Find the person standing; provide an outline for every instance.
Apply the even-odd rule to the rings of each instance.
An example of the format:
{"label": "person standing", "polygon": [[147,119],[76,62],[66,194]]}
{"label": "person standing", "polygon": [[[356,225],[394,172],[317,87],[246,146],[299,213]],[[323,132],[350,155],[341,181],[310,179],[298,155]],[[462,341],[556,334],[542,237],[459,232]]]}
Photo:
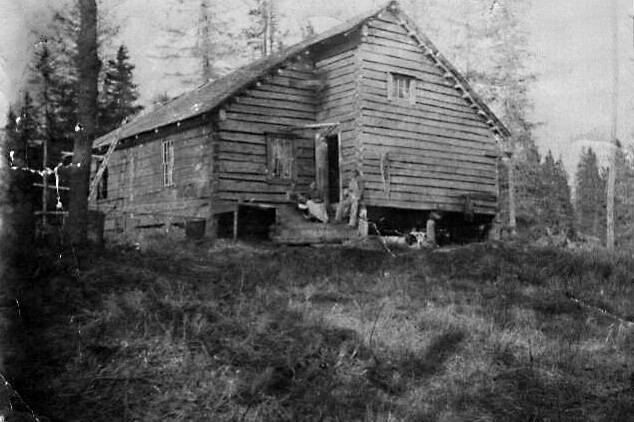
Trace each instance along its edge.
{"label": "person standing", "polygon": [[335,221],[340,222],[344,216],[349,211],[349,220],[348,224],[351,228],[357,226],[360,201],[363,199],[364,185],[360,172],[356,169],[354,169],[352,177],[349,182],[347,189],[344,190],[344,195],[343,199],[337,208]]}

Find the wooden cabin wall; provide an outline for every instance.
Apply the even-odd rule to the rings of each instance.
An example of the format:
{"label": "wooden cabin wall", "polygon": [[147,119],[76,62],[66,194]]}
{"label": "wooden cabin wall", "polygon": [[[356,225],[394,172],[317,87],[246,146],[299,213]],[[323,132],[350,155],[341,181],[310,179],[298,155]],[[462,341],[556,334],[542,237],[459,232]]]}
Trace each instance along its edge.
{"label": "wooden cabin wall", "polygon": [[[114,151],[108,166],[108,197],[97,201],[98,209],[106,213],[105,232],[114,236],[124,230],[149,227],[161,224],[182,223],[189,217],[208,218],[210,213],[212,158],[211,138],[212,134],[211,126],[197,118],[194,122],[183,123],[180,127],[174,125],[159,132],[141,136],[133,145],[124,143],[121,148]],[[172,140],[174,147],[174,155],[173,186],[163,187],[162,140]]]}
{"label": "wooden cabin wall", "polygon": [[[462,92],[453,88],[454,80],[444,78],[444,72],[429,59],[392,14],[388,13],[368,22],[367,34],[363,38],[359,50],[362,67],[361,86],[363,169],[366,181],[366,203],[371,206],[386,206],[416,209],[435,209],[459,212],[463,210],[465,195],[497,196],[496,156],[498,152],[496,141],[485,122],[461,96]],[[388,99],[387,89],[389,71],[418,78],[415,105],[400,99]],[[496,200],[476,200],[476,213],[495,214],[497,206]]]}
{"label": "wooden cabin wall", "polygon": [[[306,82],[315,80],[314,66],[306,62],[289,62],[278,72],[274,72],[258,86],[254,85],[236,96],[224,107],[226,118],[220,118],[217,123],[218,142],[215,148],[214,158],[217,165],[214,175],[215,185],[215,200],[222,202],[241,200],[268,203],[282,203],[286,201],[286,192],[293,189],[292,183],[269,180],[267,169],[266,133],[281,133],[290,126],[295,126],[315,123],[317,101],[313,87],[307,86]],[[297,177],[295,190],[306,192],[309,184],[315,179],[314,166],[314,146],[313,133],[309,131],[295,131],[297,150],[296,148]]]}
{"label": "wooden cabin wall", "polygon": [[341,133],[341,155],[342,161],[340,165],[344,181],[347,181],[353,168],[357,168],[360,158],[359,134],[357,130],[357,124],[359,117],[358,90],[360,70],[360,63],[358,59],[358,49],[359,33],[354,33],[339,42],[318,53],[315,59],[316,72],[325,82],[324,88],[318,93],[319,103],[317,118],[318,122],[339,122],[340,124],[336,130]]}

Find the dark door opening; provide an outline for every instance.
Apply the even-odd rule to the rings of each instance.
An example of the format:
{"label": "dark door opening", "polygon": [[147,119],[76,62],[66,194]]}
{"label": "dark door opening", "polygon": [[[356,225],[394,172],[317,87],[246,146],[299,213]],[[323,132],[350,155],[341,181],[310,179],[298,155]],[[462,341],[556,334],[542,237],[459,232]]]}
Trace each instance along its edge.
{"label": "dark door opening", "polygon": [[331,135],[326,138],[326,140],[328,151],[328,203],[338,203],[340,198],[340,185],[339,140],[339,135]]}

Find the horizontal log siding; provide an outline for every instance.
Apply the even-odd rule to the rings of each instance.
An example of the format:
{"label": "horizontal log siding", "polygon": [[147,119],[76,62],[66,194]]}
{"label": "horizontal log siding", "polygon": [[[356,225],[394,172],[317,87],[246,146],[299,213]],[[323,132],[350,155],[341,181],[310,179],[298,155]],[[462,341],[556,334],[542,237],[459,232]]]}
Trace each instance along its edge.
{"label": "horizontal log siding", "polygon": [[[214,176],[214,201],[235,201],[239,200],[269,203],[281,203],[286,201],[286,192],[292,189],[292,184],[269,180],[267,174],[266,132],[280,132],[289,126],[294,126],[315,123],[317,106],[318,101],[313,88],[306,87],[305,82],[316,78],[312,65],[297,63],[288,63],[281,70],[261,81],[259,86],[254,85],[237,95],[225,106],[226,119],[218,121],[217,144],[214,149],[214,158],[216,165]],[[296,141],[297,189],[306,190],[314,177],[314,143],[308,131],[298,131]]]}
{"label": "horizontal log siding", "polygon": [[327,83],[319,96],[320,102],[317,116],[319,122],[340,122],[339,129],[341,136],[341,150],[342,160],[340,167],[344,181],[348,179],[352,169],[357,167],[359,154],[358,132],[356,126],[358,119],[358,81],[359,73],[358,48],[354,42],[350,41],[333,49],[339,52],[333,55],[326,55],[316,60],[316,71]]}
{"label": "horizontal log siding", "polygon": [[[179,132],[167,131],[164,137],[160,132],[140,144],[115,150],[109,161],[108,170],[108,198],[96,201],[98,208],[106,213],[105,229],[106,233],[123,229],[132,229],[137,226],[175,221],[183,221],[187,217],[198,217],[207,218],[210,213],[212,158],[211,139],[211,128],[201,122],[197,125]],[[172,140],[174,147],[174,166],[173,175],[174,187],[163,187],[162,148],[162,140]]]}
{"label": "horizontal log siding", "polygon": [[[476,213],[495,214],[497,206],[496,142],[486,123],[462,97],[462,92],[455,89],[453,80],[444,78],[444,72],[428,58],[391,14],[369,21],[366,35],[362,40],[359,50],[362,66],[361,90],[363,159],[363,169],[366,181],[366,203],[371,206],[385,206],[414,209],[435,209],[461,212],[464,205],[464,194],[480,198],[475,201]],[[418,79],[416,104],[387,98],[387,72],[394,72],[412,76]],[[381,169],[381,156],[386,153],[389,158],[389,185],[384,179]]]}

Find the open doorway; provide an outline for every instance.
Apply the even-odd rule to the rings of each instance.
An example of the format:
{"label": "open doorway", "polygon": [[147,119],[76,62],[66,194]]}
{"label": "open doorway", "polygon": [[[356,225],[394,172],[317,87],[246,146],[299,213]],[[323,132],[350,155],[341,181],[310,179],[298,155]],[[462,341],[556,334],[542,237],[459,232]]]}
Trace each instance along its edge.
{"label": "open doorway", "polygon": [[326,137],[328,166],[328,202],[331,204],[340,202],[341,183],[340,172],[340,150],[339,135],[336,134]]}

